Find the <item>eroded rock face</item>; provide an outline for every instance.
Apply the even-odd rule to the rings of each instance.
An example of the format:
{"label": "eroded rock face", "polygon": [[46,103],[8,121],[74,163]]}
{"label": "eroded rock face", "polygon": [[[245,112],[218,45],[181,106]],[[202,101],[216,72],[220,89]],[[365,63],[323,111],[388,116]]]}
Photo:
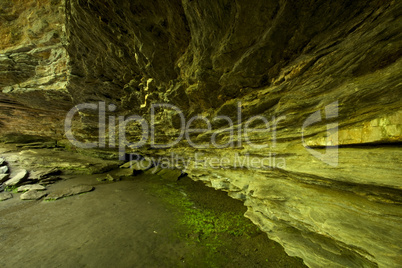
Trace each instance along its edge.
{"label": "eroded rock face", "polygon": [[64,1],[19,1],[13,2],[3,1],[0,5],[0,22],[2,26],[0,31],[2,38],[0,42],[0,89],[0,105],[2,112],[0,117],[2,132],[23,132],[27,134],[49,136],[61,133],[60,128],[65,112],[70,107],[71,97],[67,94],[67,68],[68,56],[64,47],[65,37],[63,30],[65,28]]}
{"label": "eroded rock face", "polygon": [[[152,103],[170,103],[181,109],[187,122],[193,115],[200,114],[210,119],[220,115],[234,119],[234,135],[227,131],[214,135],[222,148],[217,150],[210,142],[216,130],[231,127],[224,119],[212,122],[210,131],[190,136],[194,144],[209,144],[210,148],[197,149],[184,139],[173,147],[166,149],[149,148],[149,141],[135,152],[153,158],[174,156],[187,162],[174,162],[174,166],[185,170],[191,178],[203,181],[214,188],[228,191],[232,197],[243,200],[248,208],[246,215],[273,239],[281,243],[289,254],[301,257],[309,267],[396,267],[401,262],[402,212],[401,207],[402,179],[401,154],[402,54],[402,3],[398,1],[268,1],[89,1],[67,0],[1,4],[1,34],[5,37],[0,44],[0,133],[9,139],[11,133],[43,136],[62,141],[65,114],[76,104],[104,102],[115,105],[117,109],[106,109],[108,116],[140,115],[148,120]],[[155,118],[156,139],[160,144],[175,140],[180,132],[180,119],[172,109],[158,109]],[[98,141],[98,110],[88,109],[75,116],[72,133],[81,141]],[[270,124],[269,129],[258,120],[249,127],[262,127],[267,131],[246,135],[243,123],[257,114],[267,118]],[[141,128],[126,127],[126,138],[133,143],[140,140]],[[190,127],[206,128],[205,122],[196,119]],[[242,117],[242,134],[238,130],[240,109]],[[261,149],[251,145],[247,139],[254,144],[269,145]]]}

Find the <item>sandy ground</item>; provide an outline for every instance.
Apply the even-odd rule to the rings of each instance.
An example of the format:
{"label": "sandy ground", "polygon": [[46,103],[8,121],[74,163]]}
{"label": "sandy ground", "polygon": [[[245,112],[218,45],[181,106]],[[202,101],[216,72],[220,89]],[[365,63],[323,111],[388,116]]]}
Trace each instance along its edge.
{"label": "sandy ground", "polygon": [[[201,208],[214,204],[207,209],[229,209],[244,214],[245,208],[241,202],[227,197],[225,193],[213,190],[199,183],[186,179],[174,183],[163,181],[157,177],[144,174],[130,179],[112,183],[100,183],[96,179],[100,175],[70,176],[65,180],[49,186],[49,190],[80,184],[95,185],[95,191],[54,201],[19,201],[19,194],[13,193],[14,198],[0,202],[0,268],[35,267],[207,267],[303,267],[301,260],[287,256],[280,245],[268,239],[265,233],[253,233],[251,237],[241,236],[237,237],[223,236],[224,243],[211,253],[208,243],[192,237],[191,230],[186,229],[179,221],[182,211],[168,203],[160,191],[154,191],[158,187],[166,187],[167,182],[173,193],[177,192],[189,197]],[[178,186],[181,192],[177,191]]]}

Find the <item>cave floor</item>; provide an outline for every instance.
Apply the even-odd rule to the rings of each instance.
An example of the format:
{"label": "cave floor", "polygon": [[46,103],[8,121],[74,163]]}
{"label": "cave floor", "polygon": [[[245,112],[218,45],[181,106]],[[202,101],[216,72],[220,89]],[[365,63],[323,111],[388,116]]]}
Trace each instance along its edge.
{"label": "cave floor", "polygon": [[13,193],[14,198],[0,202],[0,267],[182,267],[304,267],[301,259],[288,256],[279,244],[271,240],[248,220],[242,216],[246,209],[241,202],[228,197],[226,193],[214,190],[186,177],[176,181],[170,181],[153,174],[143,174],[116,182],[98,182],[99,175],[63,175],[64,180],[48,186],[49,190],[80,184],[94,185],[95,191],[54,201],[22,201],[19,197],[20,193]]}

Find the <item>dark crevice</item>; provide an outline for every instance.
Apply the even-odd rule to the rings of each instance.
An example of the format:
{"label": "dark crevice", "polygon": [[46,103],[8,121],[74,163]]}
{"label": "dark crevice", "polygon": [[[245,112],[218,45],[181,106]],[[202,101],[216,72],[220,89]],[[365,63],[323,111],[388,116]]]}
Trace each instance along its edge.
{"label": "dark crevice", "polygon": [[383,148],[396,147],[400,147],[402,146],[402,142],[401,141],[389,142],[380,142],[376,141],[378,142],[365,143],[347,144],[343,144],[335,146],[309,146],[309,148],[317,149],[336,148],[341,148],[339,149],[346,148],[365,149]]}
{"label": "dark crevice", "polygon": [[398,205],[402,205],[402,190],[384,186],[374,185],[359,183],[354,183],[341,181],[300,172],[288,171],[279,168],[275,168],[275,170],[282,174],[291,179],[296,180],[301,183],[307,184],[314,185],[327,188],[333,190],[337,190],[341,192],[350,192],[367,198],[371,201],[375,201],[379,203],[386,203],[384,204],[394,203]]}

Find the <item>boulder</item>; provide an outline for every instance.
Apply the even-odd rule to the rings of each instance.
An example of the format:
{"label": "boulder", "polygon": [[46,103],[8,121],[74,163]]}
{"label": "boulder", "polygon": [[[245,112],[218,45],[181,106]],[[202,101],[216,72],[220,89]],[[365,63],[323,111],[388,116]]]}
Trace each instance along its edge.
{"label": "boulder", "polygon": [[47,193],[35,190],[30,190],[26,192],[22,194],[21,193],[20,199],[23,200],[38,200],[43,197],[46,196]]}
{"label": "boulder", "polygon": [[22,192],[29,191],[33,190],[40,191],[46,190],[46,187],[43,186],[38,184],[32,184],[28,185],[24,185],[17,188],[17,192]]}
{"label": "boulder", "polygon": [[7,186],[15,186],[20,184],[27,180],[29,173],[28,171],[24,169],[19,172],[12,178],[6,181],[5,184]]}
{"label": "boulder", "polygon": [[31,172],[30,177],[30,178],[34,180],[38,180],[40,181],[48,178],[52,176],[59,175],[61,174],[61,170],[57,168],[50,168],[50,169],[39,171]]}

